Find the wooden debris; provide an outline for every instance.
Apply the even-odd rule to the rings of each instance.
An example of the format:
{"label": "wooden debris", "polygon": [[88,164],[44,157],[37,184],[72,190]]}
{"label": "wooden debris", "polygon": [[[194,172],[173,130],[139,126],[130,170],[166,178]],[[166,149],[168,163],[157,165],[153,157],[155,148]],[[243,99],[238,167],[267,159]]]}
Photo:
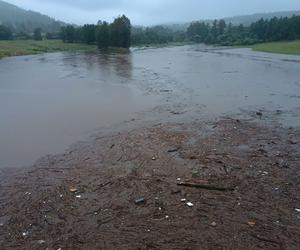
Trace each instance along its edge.
{"label": "wooden debris", "polygon": [[187,182],[178,182],[177,185],[180,186],[192,187],[197,188],[210,190],[223,191],[232,191],[235,189],[232,187],[224,187],[212,185],[206,184],[195,183]]}

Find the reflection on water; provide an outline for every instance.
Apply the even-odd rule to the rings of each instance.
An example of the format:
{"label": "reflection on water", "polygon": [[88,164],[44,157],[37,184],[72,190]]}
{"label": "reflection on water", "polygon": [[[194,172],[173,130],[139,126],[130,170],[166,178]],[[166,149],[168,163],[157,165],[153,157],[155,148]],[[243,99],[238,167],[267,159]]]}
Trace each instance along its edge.
{"label": "reflection on water", "polygon": [[55,53],[42,55],[25,57],[9,58],[0,61],[0,115],[1,119],[0,132],[0,167],[15,166],[34,163],[32,162],[45,154],[62,152],[67,146],[76,141],[85,138],[98,128],[112,125],[133,117],[135,113],[152,108],[158,98],[151,96],[144,97],[142,92],[130,83],[132,75],[132,53],[113,54],[115,53],[87,54]]}

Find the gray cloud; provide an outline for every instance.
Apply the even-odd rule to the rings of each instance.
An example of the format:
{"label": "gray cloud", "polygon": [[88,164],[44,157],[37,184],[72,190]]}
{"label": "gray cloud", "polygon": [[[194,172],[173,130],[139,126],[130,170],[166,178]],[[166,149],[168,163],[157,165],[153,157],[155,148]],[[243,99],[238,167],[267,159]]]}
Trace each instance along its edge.
{"label": "gray cloud", "polygon": [[142,24],[147,25],[170,22],[182,22],[203,19],[221,18],[223,17],[261,12],[267,12],[287,10],[300,10],[300,0],[218,0],[25,0],[6,0],[9,2],[25,8],[38,11],[64,21],[81,24],[84,23],[95,23],[98,19],[110,21],[120,14],[125,14],[129,16],[134,24]]}

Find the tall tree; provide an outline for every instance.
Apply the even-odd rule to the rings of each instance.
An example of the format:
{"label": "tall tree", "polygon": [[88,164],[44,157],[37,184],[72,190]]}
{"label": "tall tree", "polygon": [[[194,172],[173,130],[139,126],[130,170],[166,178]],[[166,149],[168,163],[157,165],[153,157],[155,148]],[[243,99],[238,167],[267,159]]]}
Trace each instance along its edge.
{"label": "tall tree", "polygon": [[98,25],[96,31],[96,35],[97,45],[100,49],[109,47],[110,43],[110,35],[109,26],[107,22],[100,22],[99,20]]}
{"label": "tall tree", "polygon": [[83,42],[88,44],[92,44],[96,42],[96,26],[94,25],[89,25],[88,24],[84,25],[81,29],[81,33],[82,39]]}
{"label": "tall tree", "polygon": [[76,35],[76,31],[74,27],[71,25],[67,25],[69,26],[63,27],[62,26],[61,31],[60,33],[61,39],[65,42],[71,43],[75,42]]}
{"label": "tall tree", "polygon": [[219,19],[218,25],[218,29],[219,35],[220,35],[224,34],[226,27],[226,22],[225,21],[221,19],[220,21]]}
{"label": "tall tree", "polygon": [[120,47],[129,48],[131,44],[131,24],[129,19],[124,15],[123,15],[120,17],[116,18],[112,24],[110,26],[111,41],[111,45],[115,47]]}

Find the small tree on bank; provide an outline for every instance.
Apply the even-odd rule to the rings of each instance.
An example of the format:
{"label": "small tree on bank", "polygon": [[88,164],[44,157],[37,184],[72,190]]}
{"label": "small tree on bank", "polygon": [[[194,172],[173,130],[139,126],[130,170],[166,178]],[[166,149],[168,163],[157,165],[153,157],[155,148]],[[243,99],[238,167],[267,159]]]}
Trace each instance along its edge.
{"label": "small tree on bank", "polygon": [[38,28],[34,30],[34,35],[33,36],[34,40],[35,40],[39,41],[43,39],[41,34],[41,30],[42,29]]}
{"label": "small tree on bank", "polygon": [[11,40],[12,38],[12,32],[8,27],[1,25],[0,26],[0,40]]}

